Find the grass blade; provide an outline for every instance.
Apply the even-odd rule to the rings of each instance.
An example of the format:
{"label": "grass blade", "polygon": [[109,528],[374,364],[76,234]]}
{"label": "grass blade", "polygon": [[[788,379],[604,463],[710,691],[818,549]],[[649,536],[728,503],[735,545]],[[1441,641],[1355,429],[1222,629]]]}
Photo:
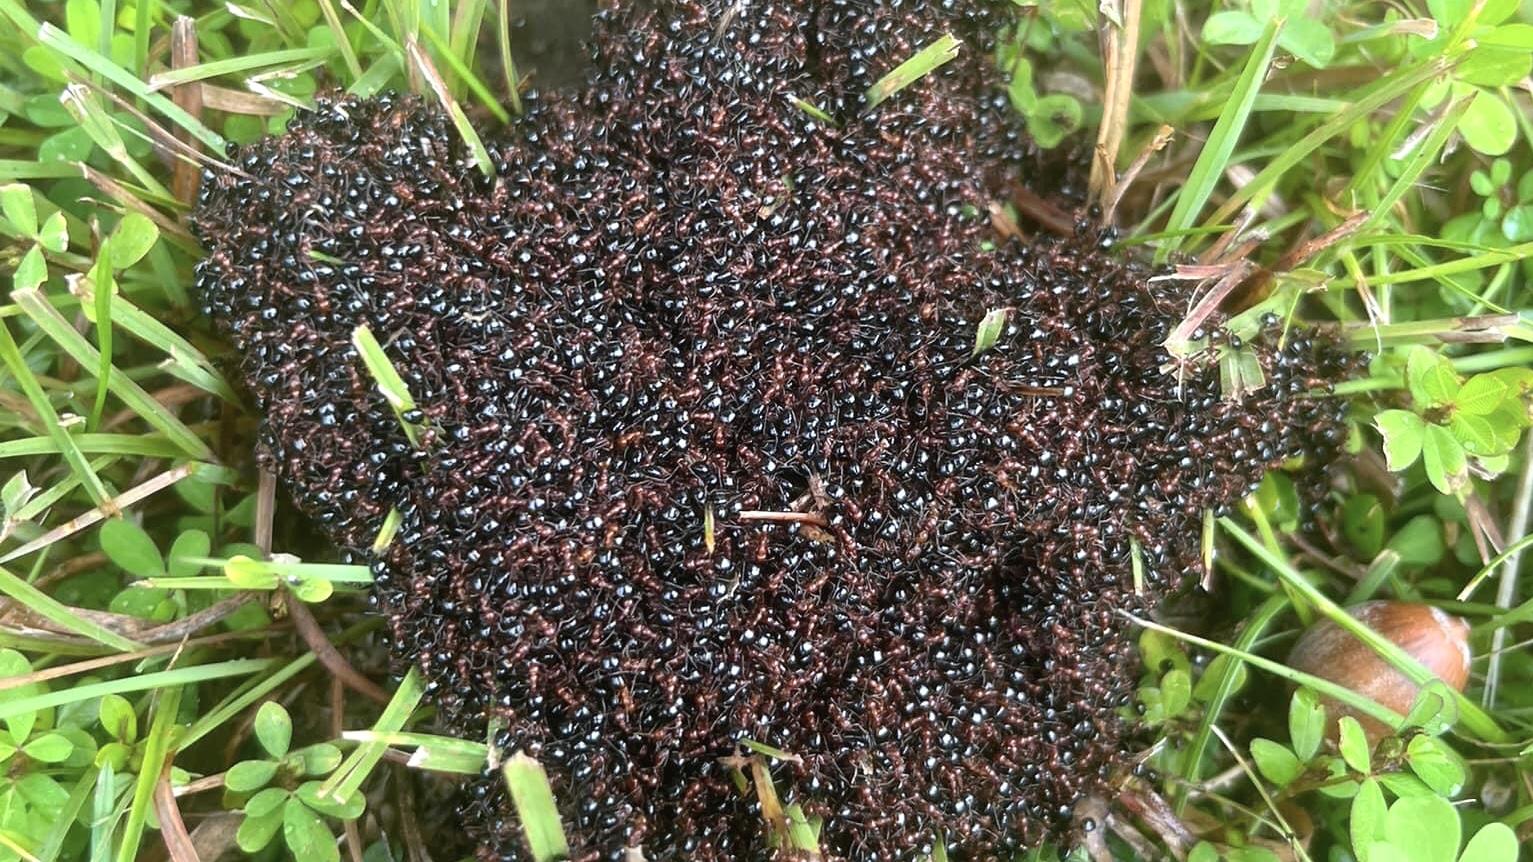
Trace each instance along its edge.
{"label": "grass blade", "polygon": [[[227,661],[170,670],[147,673],[113,680],[76,686],[67,690],[50,692],[0,703],[0,719],[100,697],[107,694],[143,691],[258,673],[274,664],[272,659],[237,659]],[[183,747],[191,743],[182,740]]]}
{"label": "grass blade", "polygon": [[74,475],[81,481],[95,505],[102,506],[111,496],[87,461],[77,439],[65,429],[47,394],[27,364],[11,334],[9,325],[0,322],[0,357],[22,389],[44,427],[53,448],[62,455]]}
{"label": "grass blade", "polygon": [[356,328],[353,333],[352,342],[367,369],[377,383],[378,389],[395,413],[410,443],[419,446],[418,427],[404,419],[404,414],[416,408],[416,404],[406,384],[371,331],[365,324]]}
{"label": "grass blade", "polygon": [[98,258],[91,272],[90,281],[97,286],[94,299],[95,323],[99,356],[96,391],[86,428],[91,431],[98,431],[105,408],[108,394],[108,383],[113,365],[113,329],[111,313],[112,300],[116,285],[111,268],[111,236],[103,238],[97,253]]}
{"label": "grass blade", "polygon": [[955,58],[962,43],[952,33],[947,33],[911,56],[872,85],[865,93],[866,106],[864,112],[870,112],[899,92]]}
{"label": "grass blade", "polygon": [[[1367,646],[1418,685],[1422,687],[1438,678],[1401,647],[1368,627],[1334,602],[1287,563],[1229,518],[1220,518],[1220,526],[1275,572],[1288,589],[1302,597],[1324,616]],[[1510,738],[1488,714],[1460,693],[1454,692],[1462,725],[1481,740],[1496,743],[1508,742]]]}
{"label": "grass blade", "polygon": [[366,743],[377,743],[397,747],[402,746],[415,748],[406,765],[413,768],[479,776],[488,758],[488,746],[479,742],[429,734],[404,732],[384,733],[368,730],[343,732],[342,739]]}
{"label": "grass blade", "polygon": [[289,49],[233,57],[161,72],[150,77],[148,85],[150,91],[157,91],[176,85],[255,70],[311,61],[328,59],[332,52],[332,46],[324,45],[312,47]]}
{"label": "grass blade", "polygon": [[[388,744],[374,741],[361,744],[320,787],[319,795],[341,802],[357,792],[388,749]],[[376,733],[385,735],[401,730],[424,695],[424,688],[417,669],[412,667],[371,729]]]}
{"label": "grass blade", "polygon": [[[45,46],[112,82],[145,102],[198,139],[214,154],[222,154],[226,143],[224,139],[166,97],[153,91],[140,79],[96,52],[76,43],[66,34],[51,24],[45,22],[35,32],[34,37]],[[138,6],[142,12],[152,4],[142,3]],[[147,40],[147,31],[137,35]]]}
{"label": "grass blade", "polygon": [[547,862],[568,857],[569,847],[547,775],[539,762],[519,750],[512,755],[502,767],[503,775],[523,830],[530,852],[536,862]]}
{"label": "grass blade", "polygon": [[[1236,145],[1246,125],[1259,90],[1264,82],[1274,54],[1282,24],[1282,19],[1272,19],[1251,51],[1250,56],[1222,112],[1179,193],[1166,227],[1167,231],[1175,232],[1191,228],[1223,174]],[[1181,235],[1174,235],[1156,251],[1156,261],[1164,261],[1179,248]]]}
{"label": "grass blade", "polygon": [[[174,415],[119,369],[110,366],[108,381],[109,389],[142,419],[180,447],[184,453],[198,460],[215,460],[212,450]],[[95,373],[101,364],[100,353],[35,289],[14,291],[11,298],[30,318],[84,368]]]}
{"label": "grass blade", "polygon": [[[150,436],[111,434],[81,434],[70,436],[70,440],[81,452],[93,454],[106,454],[155,458],[178,458],[182,453],[181,449],[168,441]],[[64,451],[58,441],[48,438],[33,438],[0,442],[0,459],[41,455],[60,454]]]}
{"label": "grass blade", "polygon": [[1282,174],[1306,158],[1328,140],[1342,133],[1403,94],[1448,70],[1454,64],[1449,61],[1436,59],[1400,70],[1365,88],[1347,109],[1334,115],[1294,144],[1288,147],[1249,182],[1239,189],[1206,220],[1206,224],[1223,223],[1248,202],[1268,192]]}
{"label": "grass blade", "polygon": [[174,755],[170,737],[175,728],[175,720],[184,690],[180,685],[158,689],[155,701],[154,714],[149,732],[143,743],[142,765],[139,770],[131,803],[129,807],[116,862],[133,862],[138,856],[155,786],[159,780],[166,761]]}

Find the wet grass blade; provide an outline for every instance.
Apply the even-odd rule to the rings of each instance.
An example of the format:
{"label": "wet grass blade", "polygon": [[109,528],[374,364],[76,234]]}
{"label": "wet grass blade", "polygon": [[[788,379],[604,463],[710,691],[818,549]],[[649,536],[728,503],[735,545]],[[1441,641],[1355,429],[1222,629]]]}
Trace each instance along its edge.
{"label": "wet grass blade", "polygon": [[1272,19],[1251,51],[1250,56],[1213,129],[1179,193],[1166,227],[1174,235],[1156,251],[1156,261],[1167,260],[1180,246],[1181,236],[1175,233],[1191,228],[1221,178],[1238,141],[1244,131],[1256,98],[1270,68],[1282,23],[1282,19]]}

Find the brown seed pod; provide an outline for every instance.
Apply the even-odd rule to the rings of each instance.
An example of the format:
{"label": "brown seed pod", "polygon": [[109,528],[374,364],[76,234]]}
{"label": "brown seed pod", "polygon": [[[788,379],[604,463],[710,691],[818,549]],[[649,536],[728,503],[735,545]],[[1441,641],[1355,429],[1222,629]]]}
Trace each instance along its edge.
{"label": "brown seed pod", "polygon": [[[1319,620],[1304,633],[1289,656],[1288,663],[1292,668],[1332,681],[1404,715],[1409,713],[1421,690],[1418,685],[1346,630],[1330,620]],[[1399,646],[1456,691],[1462,691],[1467,683],[1471,656],[1467,641],[1469,628],[1463,620],[1430,605],[1395,601],[1372,601],[1351,609],[1351,615]],[[1372,741],[1390,733],[1384,725],[1328,698],[1326,703],[1333,716],[1351,715],[1357,718]]]}

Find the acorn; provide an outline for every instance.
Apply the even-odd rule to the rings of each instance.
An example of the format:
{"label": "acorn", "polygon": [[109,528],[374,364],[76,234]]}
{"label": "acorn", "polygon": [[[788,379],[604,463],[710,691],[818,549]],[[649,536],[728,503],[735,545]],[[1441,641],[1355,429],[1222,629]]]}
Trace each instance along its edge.
{"label": "acorn", "polygon": [[[1337,683],[1404,716],[1410,712],[1422,688],[1346,630],[1327,618],[1313,624],[1298,640],[1287,661],[1292,668]],[[1427,604],[1383,600],[1368,602],[1351,609],[1351,615],[1397,645],[1457,692],[1463,692],[1469,677],[1471,654],[1468,644],[1469,627],[1465,621]],[[1371,742],[1390,734],[1390,730],[1381,723],[1329,698],[1324,700],[1331,716],[1330,733],[1335,734],[1335,719],[1347,714],[1357,718]]]}

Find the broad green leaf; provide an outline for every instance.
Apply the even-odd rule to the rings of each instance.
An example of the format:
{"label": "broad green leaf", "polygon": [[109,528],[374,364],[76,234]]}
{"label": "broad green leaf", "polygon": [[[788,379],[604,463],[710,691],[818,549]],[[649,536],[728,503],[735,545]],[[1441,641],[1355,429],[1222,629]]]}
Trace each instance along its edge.
{"label": "broad green leaf", "polygon": [[1039,98],[1034,109],[1026,118],[1028,130],[1038,145],[1046,149],[1056,146],[1081,127],[1084,114],[1083,106],[1075,97],[1064,93],[1050,93]]}
{"label": "broad green leaf", "polygon": [[1398,797],[1431,796],[1436,794],[1412,774],[1401,772],[1391,772],[1378,776],[1379,783],[1386,789]]}
{"label": "broad green leaf", "polygon": [[61,210],[50,215],[43,223],[37,237],[39,245],[48,252],[61,253],[68,249],[69,240],[66,217]]}
{"label": "broad green leaf", "polygon": [[1199,841],[1188,854],[1187,862],[1219,862],[1219,854],[1217,850],[1213,845],[1206,841]]}
{"label": "broad green leaf", "polygon": [[229,768],[225,774],[225,786],[231,791],[238,793],[249,793],[266,786],[276,774],[277,763],[265,760],[248,760],[240,762]]}
{"label": "broad green leaf", "polygon": [[1264,25],[1249,13],[1237,10],[1216,12],[1208,18],[1204,25],[1202,36],[1204,42],[1213,45],[1252,45],[1262,36]]}
{"label": "broad green leaf", "polygon": [[1434,679],[1421,688],[1406,718],[1405,727],[1418,728],[1424,733],[1430,736],[1440,736],[1448,731],[1457,722],[1459,711],[1452,690],[1441,680]]}
{"label": "broad green leaf", "polygon": [[18,183],[0,186],[0,210],[9,224],[20,234],[28,238],[35,238],[39,226],[32,189],[29,185]]}
{"label": "broad green leaf", "polygon": [[1470,840],[1460,858],[1460,862],[1516,862],[1519,853],[1517,836],[1510,827],[1502,823],[1492,822],[1482,827]]}
{"label": "broad green leaf", "polygon": [[289,756],[289,760],[295,763],[299,773],[305,776],[317,777],[329,774],[339,766],[342,760],[342,753],[336,746],[328,743],[319,743],[295,751]]}
{"label": "broad green leaf", "polygon": [[1415,796],[1398,799],[1388,810],[1385,829],[1389,843],[1408,850],[1411,862],[1456,862],[1459,848],[1461,828],[1459,814],[1447,800],[1435,795]]}
{"label": "broad green leaf", "polygon": [[98,713],[100,722],[103,728],[112,739],[131,745],[137,740],[137,718],[132,704],[121,695],[108,693],[102,696],[99,702]]}
{"label": "broad green leaf", "polygon": [[1356,551],[1360,558],[1370,560],[1376,557],[1383,545],[1385,530],[1385,515],[1381,504],[1377,497],[1371,494],[1355,494],[1348,497],[1339,511],[1340,523],[1343,535]]}
{"label": "broad green leaf", "polygon": [[199,558],[205,558],[211,553],[211,543],[208,533],[194,529],[181,532],[173,543],[167,555],[166,566],[168,574],[173,577],[189,577],[197,575],[202,569],[201,565],[192,561]]}
{"label": "broad green leaf", "polygon": [[1351,805],[1349,826],[1352,845],[1359,862],[1374,862],[1369,856],[1368,851],[1371,845],[1384,839],[1387,810],[1383,792],[1378,782],[1371,777],[1361,783]]}
{"label": "broad green leaf", "polygon": [[97,0],[68,0],[65,7],[66,31],[75,42],[89,48],[95,48],[99,45],[102,26],[101,5]]}
{"label": "broad green leaf", "polygon": [[[27,658],[20,652],[10,649],[0,649],[0,678],[12,678],[26,675],[32,672],[32,668]],[[37,719],[37,712],[31,711],[9,716],[4,721],[12,741],[17,744],[23,743],[30,735]],[[22,687],[0,691],[0,702],[21,699],[41,692],[40,686],[29,685]]]}
{"label": "broad green leaf", "polygon": [[1038,97],[1033,81],[1033,68],[1031,62],[1024,58],[1018,58],[1013,69],[1012,77],[1008,86],[1008,96],[1014,110],[1025,117],[1033,113],[1036,108]]}
{"label": "broad green leaf", "polygon": [[97,768],[110,768],[114,771],[121,771],[125,769],[134,753],[132,747],[121,742],[114,741],[101,746],[98,750],[92,762]]}
{"label": "broad green leaf", "polygon": [[33,245],[25,254],[15,270],[13,277],[13,286],[19,290],[34,288],[42,284],[47,278],[47,263],[39,246]]}
{"label": "broad green leaf", "polygon": [[50,776],[41,772],[32,772],[21,777],[16,783],[16,790],[35,807],[51,814],[62,808],[68,802],[69,792]]}
{"label": "broad green leaf", "polygon": [[101,549],[113,563],[134,576],[142,578],[156,577],[165,574],[163,558],[154,541],[143,528],[122,518],[111,518],[102,524],[99,536]]}
{"label": "broad green leaf", "polygon": [[1479,457],[1490,457],[1506,453],[1515,443],[1515,435],[1500,435],[1491,421],[1483,416],[1460,413],[1453,416],[1449,426],[1452,433],[1467,453]]}
{"label": "broad green leaf", "polygon": [[254,853],[267,846],[283,825],[284,817],[283,810],[289,806],[284,806],[260,817],[246,817],[241,823],[236,834],[236,844],[247,853]]}
{"label": "broad green leaf", "polygon": [[307,603],[317,603],[324,602],[334,594],[334,583],[328,580],[318,578],[302,579],[289,587],[292,593],[301,600]]}
{"label": "broad green leaf", "polygon": [[288,753],[292,732],[292,723],[288,713],[282,705],[274,701],[266,701],[259,707],[254,724],[254,732],[261,745],[271,757],[280,759]]}
{"label": "broad green leaf", "polygon": [[1408,356],[1406,377],[1411,394],[1418,408],[1442,406],[1453,402],[1460,389],[1459,380],[1450,362],[1435,350],[1422,345],[1415,345]]}
{"label": "broad green leaf", "polygon": [[[1507,211],[1501,222],[1502,234],[1510,243],[1522,243],[1533,240],[1533,204],[1526,203],[1512,208]],[[1533,177],[1533,171],[1528,175]]]}
{"label": "broad green leaf", "polygon": [[1318,69],[1326,67],[1336,54],[1336,39],[1326,22],[1320,18],[1299,15],[1289,19],[1279,39],[1279,46],[1310,66]]}
{"label": "broad green leaf", "polygon": [[1483,416],[1493,413],[1513,391],[1508,379],[1492,374],[1478,374],[1468,379],[1461,388],[1455,400],[1456,409],[1466,413]]}
{"label": "broad green leaf", "polygon": [[55,732],[40,735],[32,739],[22,746],[22,752],[31,759],[44,763],[59,763],[68,759],[73,751],[74,745],[67,737]]}
{"label": "broad green leaf", "polygon": [[1371,771],[1371,747],[1359,722],[1353,716],[1342,716],[1339,720],[1339,735],[1338,746],[1343,759],[1348,767],[1356,772],[1366,774]]}
{"label": "broad green leaf", "polygon": [[1437,564],[1442,558],[1445,549],[1442,522],[1431,515],[1423,514],[1413,518],[1397,530],[1386,546],[1400,555],[1402,565],[1415,566],[1429,566]]}
{"label": "broad green leaf", "polygon": [[1307,688],[1299,688],[1291,700],[1289,712],[1289,726],[1290,738],[1294,752],[1300,761],[1306,763],[1312,759],[1318,751],[1324,736],[1326,712],[1323,702],[1313,691]]}
{"label": "broad green leaf", "polygon": [[1412,770],[1421,780],[1438,793],[1448,797],[1456,795],[1463,787],[1466,777],[1461,759],[1440,739],[1423,734],[1414,737],[1407,747],[1407,760]]}
{"label": "broad green leaf", "polygon": [[347,796],[343,802],[337,802],[320,793],[322,781],[309,781],[301,785],[295,793],[295,797],[310,808],[325,815],[348,820],[358,818],[365,809],[365,796],[359,791],[353,792]]}
{"label": "broad green leaf", "polygon": [[1191,682],[1189,673],[1185,670],[1178,668],[1166,672],[1161,681],[1162,703],[1165,719],[1173,718],[1185,711],[1191,700]]}
{"label": "broad green leaf", "polygon": [[282,824],[284,839],[294,858],[306,862],[339,862],[340,858],[334,835],[317,813],[295,799],[288,802],[283,809]]}
{"label": "broad green leaf", "polygon": [[996,344],[1006,325],[1009,315],[1009,309],[1000,308],[992,310],[986,313],[977,326],[975,340],[971,355],[976,356],[989,350]]}
{"label": "broad green leaf", "polygon": [[159,238],[158,228],[148,217],[136,212],[129,212],[121,220],[111,236],[111,265],[114,270],[127,269],[144,257]]}
{"label": "broad green leaf", "polygon": [[271,787],[259,791],[248,799],[243,809],[247,817],[260,818],[267,816],[278,809],[289,798],[290,794],[288,790],[278,787]]}
{"label": "broad green leaf", "polygon": [[1533,71],[1533,26],[1518,23],[1504,25],[1476,35],[1475,46],[1464,61],[1455,70],[1455,76],[1462,81],[1487,87],[1498,87],[1514,84]]}
{"label": "broad green leaf", "polygon": [[1414,412],[1403,410],[1385,410],[1375,416],[1374,423],[1382,437],[1388,469],[1396,472],[1405,470],[1415,462],[1421,453],[1425,428],[1423,420]]}
{"label": "broad green leaf", "polygon": [[1507,153],[1516,139],[1517,123],[1514,111],[1499,94],[1481,89],[1475,96],[1474,100],[1460,121],[1459,130],[1470,147],[1483,154],[1495,156]]}
{"label": "broad green leaf", "polygon": [[1250,751],[1258,769],[1267,779],[1280,788],[1289,784],[1301,774],[1303,768],[1299,759],[1289,748],[1271,740],[1256,737],[1250,744]]}
{"label": "broad green leaf", "polygon": [[1428,478],[1442,494],[1454,495],[1467,484],[1467,459],[1464,447],[1449,429],[1439,425],[1428,424],[1423,438],[1422,457]]}

